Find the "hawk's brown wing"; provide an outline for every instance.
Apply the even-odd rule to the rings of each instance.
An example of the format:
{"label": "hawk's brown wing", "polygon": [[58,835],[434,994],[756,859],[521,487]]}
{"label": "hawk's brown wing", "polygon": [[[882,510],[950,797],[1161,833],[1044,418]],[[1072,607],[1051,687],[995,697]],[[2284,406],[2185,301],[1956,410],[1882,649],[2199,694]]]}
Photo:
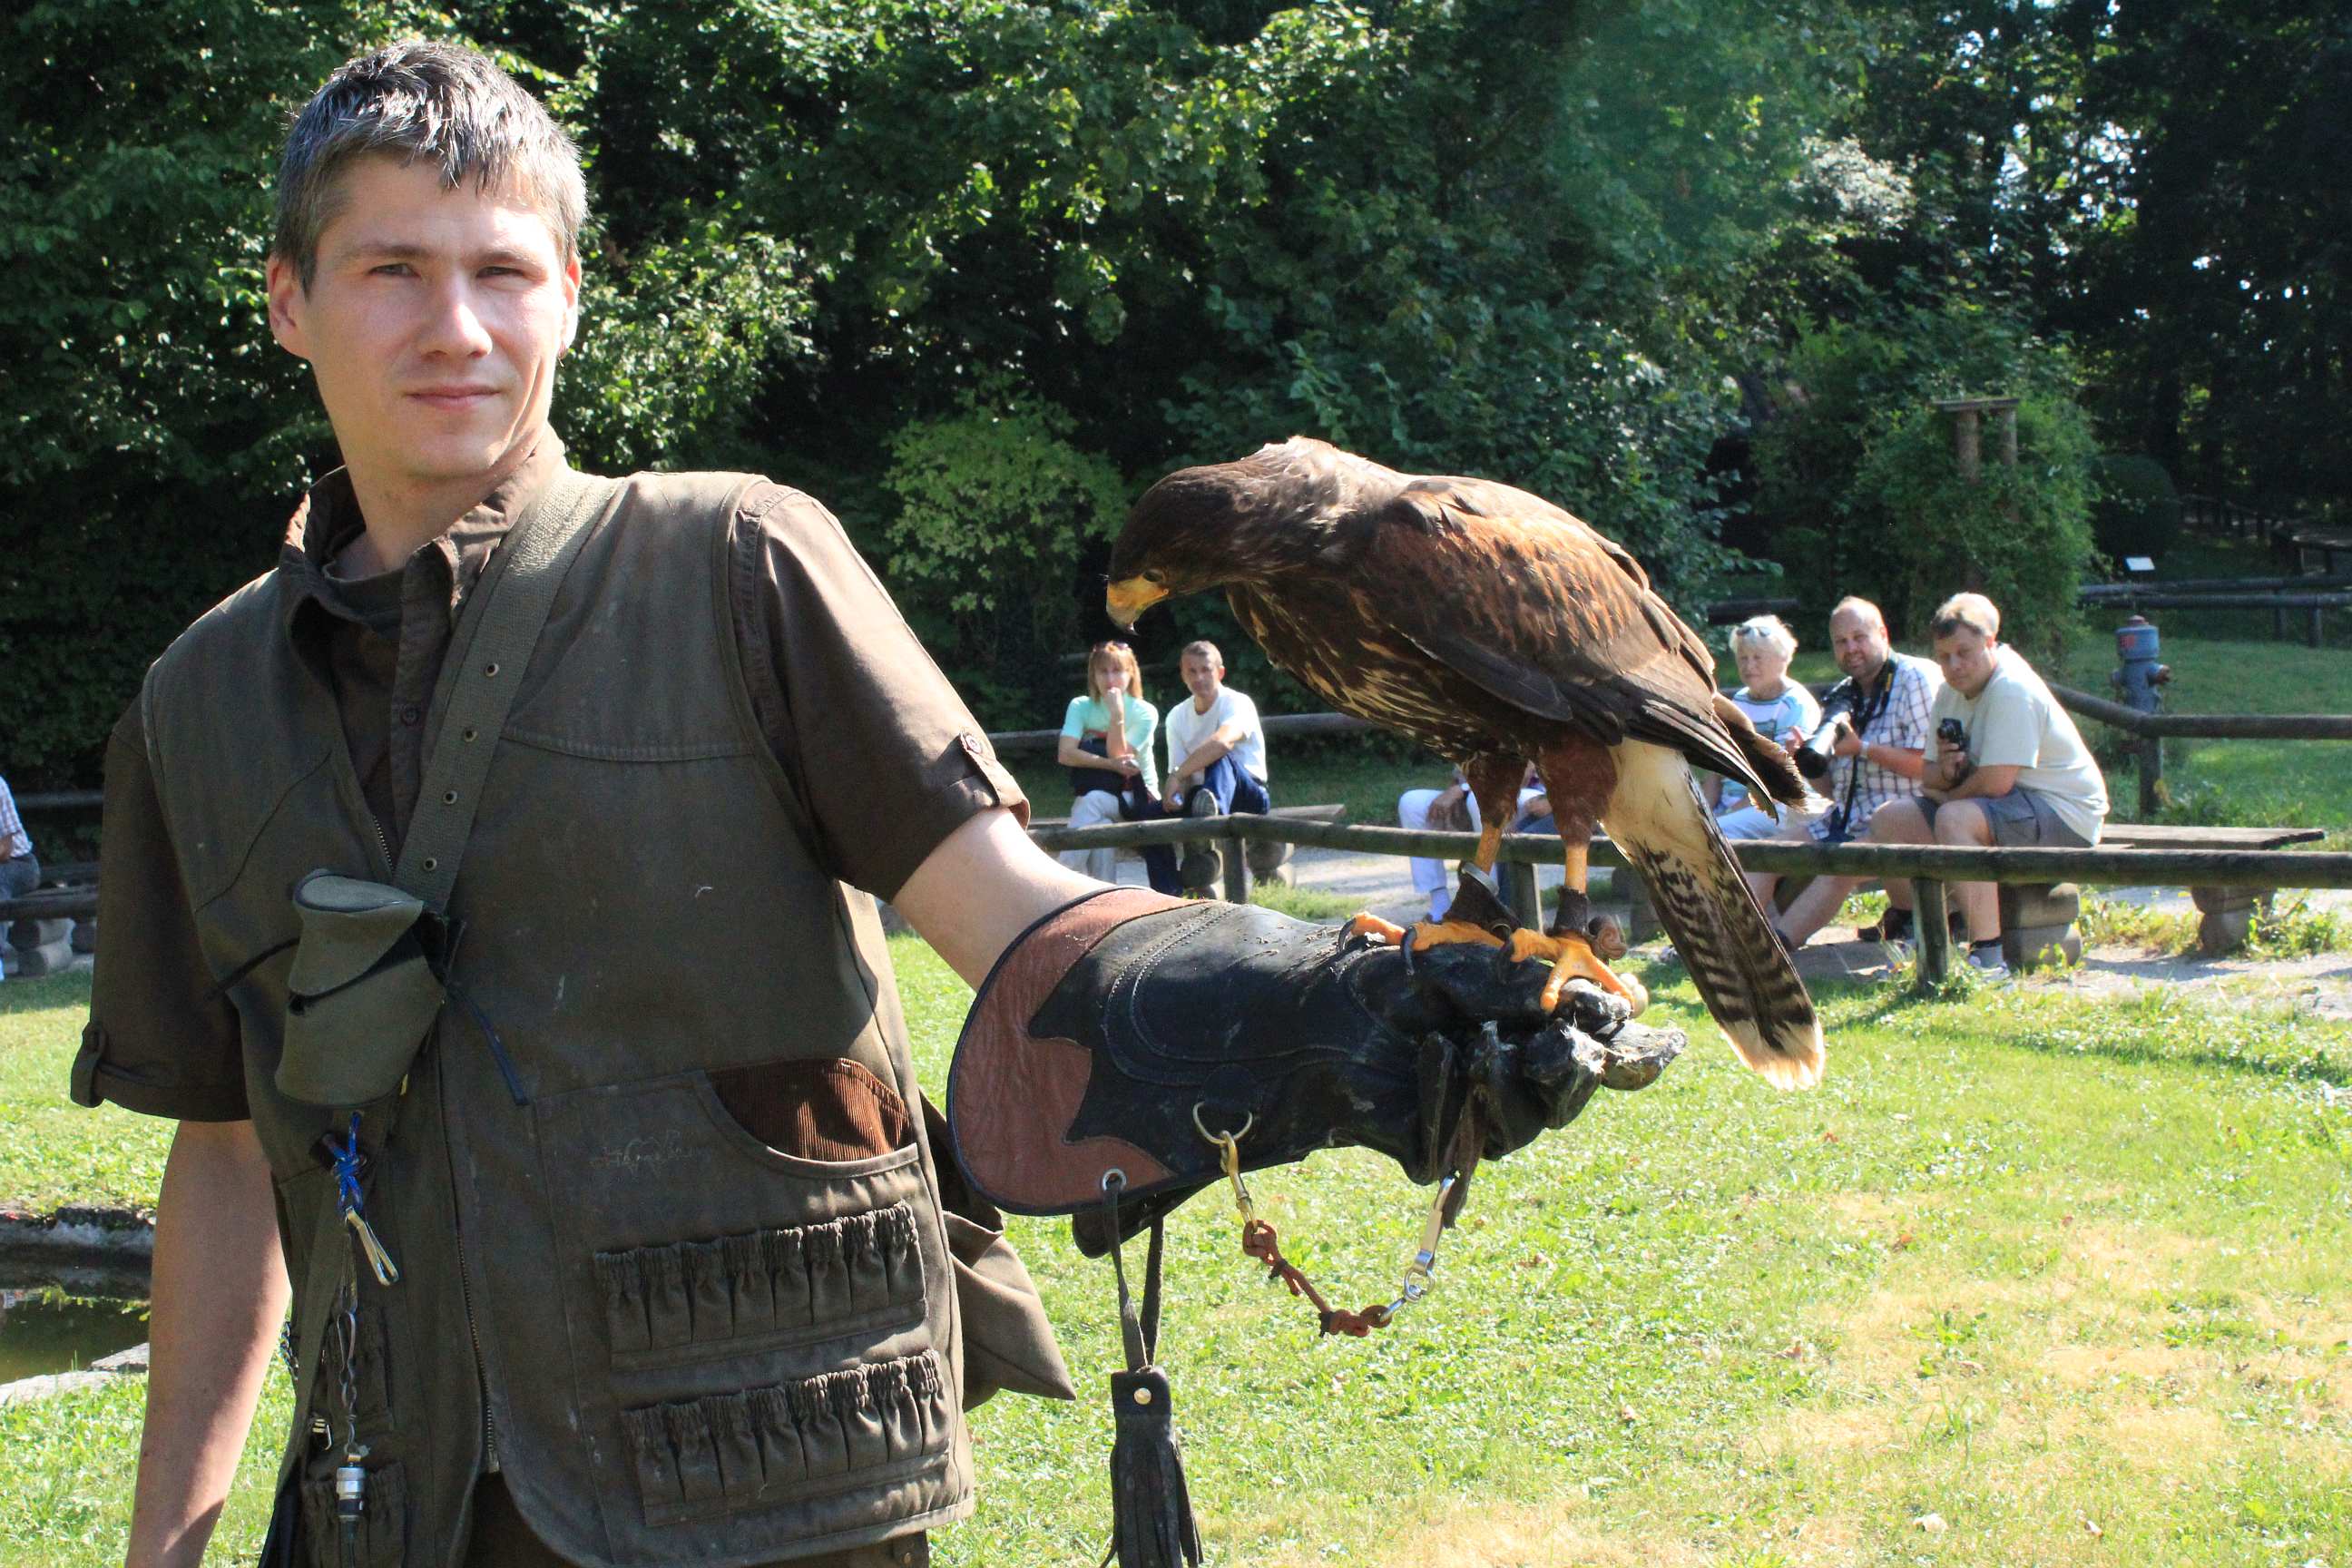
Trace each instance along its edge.
{"label": "hawk's brown wing", "polygon": [[1567,722],[1612,745],[1629,736],[1672,747],[1699,764],[1772,795],[1718,714],[1712,660],[1704,645],[1649,586],[1645,573],[1629,553],[1562,510],[1513,487],[1473,479],[1416,479],[1366,516],[1354,566],[1359,590],[1371,594],[1388,623],[1460,675],[1529,714]]}

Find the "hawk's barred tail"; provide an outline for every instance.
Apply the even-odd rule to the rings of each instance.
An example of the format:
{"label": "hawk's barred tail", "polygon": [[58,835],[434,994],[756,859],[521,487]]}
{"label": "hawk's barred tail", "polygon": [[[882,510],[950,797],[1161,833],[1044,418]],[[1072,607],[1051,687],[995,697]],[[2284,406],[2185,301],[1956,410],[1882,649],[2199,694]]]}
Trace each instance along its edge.
{"label": "hawk's barred tail", "polygon": [[1693,789],[1687,766],[1680,755],[1663,747],[1631,742],[1617,751],[1619,776],[1603,825],[1645,880],[1658,915],[1707,1006],[1745,1064],[1781,1089],[1810,1087],[1821,1078],[1824,1052],[1821,1025],[1802,982],[1776,939],[1712,820]]}

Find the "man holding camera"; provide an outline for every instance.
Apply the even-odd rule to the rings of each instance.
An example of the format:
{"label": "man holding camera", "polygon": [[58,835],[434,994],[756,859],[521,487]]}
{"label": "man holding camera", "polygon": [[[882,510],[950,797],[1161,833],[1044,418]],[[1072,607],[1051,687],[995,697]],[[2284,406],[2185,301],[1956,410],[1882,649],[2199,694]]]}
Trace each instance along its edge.
{"label": "man holding camera", "polygon": [[[2000,611],[1982,595],[1961,593],[1938,606],[1931,624],[1937,663],[1945,681],[1931,708],[1937,748],[1925,765],[1919,796],[1893,803],[1873,818],[1868,836],[1873,842],[1986,847],[1995,845],[2085,847],[2096,843],[2108,804],[2101,773],[2071,718],[2019,654],[1999,644]],[[1997,888],[1991,881],[1952,884],[1956,905],[1965,915],[1970,940],[1968,963],[1986,978],[2005,978]],[[1889,922],[1908,927],[1910,883],[1898,879],[1888,883]]]}
{"label": "man holding camera", "polygon": [[[1823,721],[1791,755],[1805,776],[1832,801],[1828,811],[1808,821],[1788,816],[1774,837],[1784,840],[1837,843],[1864,837],[1885,806],[1917,796],[1931,732],[1930,712],[1943,683],[1934,665],[1893,650],[1883,614],[1871,602],[1849,596],[1834,606],[1830,623],[1832,650],[1845,677],[1823,699]],[[1784,941],[1793,949],[1831,919],[1859,879],[1818,876],[1773,923]],[[1746,879],[1767,910],[1779,879],[1774,873],[1750,872]]]}

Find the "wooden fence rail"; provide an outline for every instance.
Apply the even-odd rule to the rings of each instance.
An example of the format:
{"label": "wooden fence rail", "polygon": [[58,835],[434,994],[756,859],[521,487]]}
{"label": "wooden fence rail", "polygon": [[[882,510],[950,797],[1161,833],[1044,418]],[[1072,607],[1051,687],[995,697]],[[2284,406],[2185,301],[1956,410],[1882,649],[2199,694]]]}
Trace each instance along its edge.
{"label": "wooden fence rail", "polygon": [[[1750,839],[1731,846],[1743,868],[1785,875],[1828,875],[1912,881],[1920,935],[1919,983],[1938,984],[1951,970],[1952,955],[1944,920],[1947,882],[1977,880],[2044,887],[2067,882],[2110,886],[2162,885],[2270,889],[2352,888],[2352,853],[2116,848],[1975,847],[1849,843],[1838,846]],[[1222,841],[1229,868],[1242,860],[1242,845],[1255,840],[1389,856],[1459,860],[1475,851],[1479,835],[1240,816],[1031,830],[1033,839],[1048,851]],[[1501,839],[1497,859],[1507,900],[1522,924],[1540,925],[1532,868],[1561,860],[1561,841],[1548,835],[1509,835]],[[1621,847],[1598,836],[1588,846],[1591,863],[1618,868],[1628,864]],[[1228,878],[1228,898],[1246,898],[1246,880]]]}

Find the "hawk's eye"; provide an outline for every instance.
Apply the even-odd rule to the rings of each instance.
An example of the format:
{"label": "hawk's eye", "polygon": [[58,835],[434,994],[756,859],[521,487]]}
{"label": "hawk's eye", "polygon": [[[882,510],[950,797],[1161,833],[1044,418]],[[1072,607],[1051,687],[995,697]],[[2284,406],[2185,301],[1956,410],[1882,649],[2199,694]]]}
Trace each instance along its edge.
{"label": "hawk's eye", "polygon": [[1141,574],[1146,581],[1157,586],[1164,586],[1167,581],[1166,574],[1162,570],[1156,568],[1149,568]]}

